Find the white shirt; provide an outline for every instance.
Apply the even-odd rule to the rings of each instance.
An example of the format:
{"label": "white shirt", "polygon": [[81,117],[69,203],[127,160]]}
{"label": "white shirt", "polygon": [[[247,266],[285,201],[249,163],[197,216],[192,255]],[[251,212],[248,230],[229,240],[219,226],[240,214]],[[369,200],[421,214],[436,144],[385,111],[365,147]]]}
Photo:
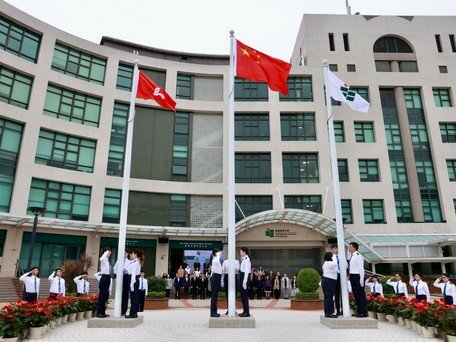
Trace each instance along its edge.
{"label": "white shirt", "polygon": [[349,264],[349,273],[352,274],[359,274],[362,281],[364,281],[364,259],[358,251],[355,251],[351,256]]}
{"label": "white shirt", "polygon": [[427,301],[430,301],[430,294],[429,290],[428,285],[425,281],[421,280],[419,282],[411,280],[410,280],[409,284],[412,286],[415,292],[415,295],[426,295],[427,299]]}
{"label": "white shirt", "polygon": [[386,283],[386,284],[391,286],[393,287],[396,294],[402,293],[406,296],[404,297],[408,297],[408,291],[406,283],[405,283],[401,281],[395,282],[397,281],[391,281],[389,278]]}
{"label": "white shirt", "polygon": [[[222,274],[224,275],[229,273],[229,269],[228,271],[229,265],[229,258],[228,260],[224,260],[222,266]],[[240,268],[240,264],[238,260],[236,258],[235,261],[235,273],[238,273]]]}
{"label": "white shirt", "polygon": [[[132,261],[127,258],[125,258],[124,261],[123,270],[123,274],[128,274],[128,270],[129,266],[130,265]],[[117,274],[118,272],[117,267],[118,269],[118,262],[117,260],[114,266],[115,273]]]}
{"label": "white shirt", "polygon": [[[453,303],[456,303],[456,286],[452,283],[450,281],[446,282],[448,283],[440,282],[440,278],[439,278],[432,284],[436,287],[440,288],[442,292],[442,295],[451,296],[453,297]],[[446,284],[446,288],[445,286]]]}
{"label": "white shirt", "polygon": [[366,281],[366,283],[365,285],[369,287],[372,294],[377,293],[381,296],[383,297],[384,296],[383,292],[383,288],[381,283],[377,282]]}
{"label": "white shirt", "polygon": [[147,295],[148,292],[148,282],[146,278],[144,278],[140,277],[139,280],[139,290],[144,290]]}
{"label": "white shirt", "polygon": [[249,256],[245,256],[242,260],[240,267],[240,272],[243,272],[244,274],[244,278],[242,281],[244,282],[241,284],[246,285],[247,283],[247,281],[251,272],[251,262]]}
{"label": "white shirt", "polygon": [[[94,274],[94,276],[97,280],[99,282],[101,278],[101,272],[98,272]],[[110,278],[109,294],[111,295],[112,289],[112,278]]]}
{"label": "white shirt", "polygon": [[19,279],[24,283],[25,287],[25,291],[28,293],[35,293],[39,294],[40,284],[40,279],[34,275],[28,276],[32,273],[31,271],[22,275]]}
{"label": "white shirt", "polygon": [[190,270],[190,266],[188,266],[185,268],[185,272],[188,274],[190,274],[191,268]]}
{"label": "white shirt", "polygon": [[338,258],[338,255],[333,253],[333,254],[332,258],[334,263],[336,263],[337,269],[337,273],[340,273],[340,262]]}
{"label": "white shirt", "polygon": [[222,267],[220,261],[220,253],[216,253],[212,260],[211,271],[212,274],[216,273],[218,274],[222,274]]}
{"label": "white shirt", "polygon": [[82,276],[78,276],[74,278],[74,282],[76,283],[77,287],[77,293],[82,294],[88,294],[89,292],[89,282],[85,279],[83,278],[81,279]]}
{"label": "white shirt", "polygon": [[139,276],[141,267],[140,262],[138,259],[134,259],[129,265],[128,270],[128,274],[132,276],[131,277],[130,288],[134,288],[133,287],[136,282],[136,276]]}
{"label": "white shirt", "polygon": [[323,271],[323,277],[325,277],[331,279],[337,280],[338,275],[338,271],[337,262],[331,261],[325,261],[322,267]]}
{"label": "white shirt", "polygon": [[174,282],[172,278],[168,278],[167,280],[166,278],[166,289],[170,289],[174,286],[173,285]]}
{"label": "white shirt", "polygon": [[63,278],[55,276],[55,270],[48,278],[50,281],[50,293],[53,293],[60,294],[63,296],[65,296],[65,281]]}
{"label": "white shirt", "polygon": [[347,289],[349,293],[352,293],[352,288],[350,280],[347,280]]}
{"label": "white shirt", "polygon": [[110,273],[110,266],[108,256],[109,251],[105,251],[99,260],[100,260],[100,273],[102,274],[109,275]]}
{"label": "white shirt", "polygon": [[284,289],[290,289],[291,287],[291,282],[289,278],[287,277],[282,277],[281,280],[281,287]]}

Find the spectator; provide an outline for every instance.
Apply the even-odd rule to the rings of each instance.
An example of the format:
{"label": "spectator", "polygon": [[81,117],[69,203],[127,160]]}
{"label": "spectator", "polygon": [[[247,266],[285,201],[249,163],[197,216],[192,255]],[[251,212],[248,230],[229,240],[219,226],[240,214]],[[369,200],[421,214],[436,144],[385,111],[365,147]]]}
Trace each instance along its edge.
{"label": "spectator", "polygon": [[176,274],[176,276],[174,280],[175,294],[175,299],[180,299],[180,291],[183,285],[183,278],[178,276],[178,274]]}
{"label": "spectator", "polygon": [[168,274],[164,274],[164,278],[166,281],[166,286],[165,290],[166,294],[166,298],[170,298],[170,292],[174,282],[172,278]]}
{"label": "spectator", "polygon": [[291,288],[290,280],[285,273],[281,280],[281,287],[283,290],[283,298],[285,299],[289,299]]}
{"label": "spectator", "polygon": [[277,274],[274,278],[273,283],[273,287],[274,297],[275,299],[279,299],[280,297],[280,282],[279,277]]}
{"label": "spectator", "polygon": [[248,288],[247,289],[249,299],[252,300],[254,299],[256,290],[256,283],[254,280],[254,276],[255,275],[251,274],[249,276]]}
{"label": "spectator", "polygon": [[185,271],[182,265],[181,265],[177,271],[176,277],[181,278],[183,278],[185,275]]}
{"label": "spectator", "polygon": [[296,275],[294,275],[292,280],[291,281],[291,297],[295,297],[296,294],[299,290],[297,286],[297,279]]}
{"label": "spectator", "polygon": [[256,286],[257,294],[257,299],[260,300],[261,300],[264,294],[264,276],[259,276],[257,282]]}
{"label": "spectator", "polygon": [[272,290],[272,283],[268,274],[265,278],[264,284],[264,288],[265,294],[267,300],[271,298],[270,297]]}

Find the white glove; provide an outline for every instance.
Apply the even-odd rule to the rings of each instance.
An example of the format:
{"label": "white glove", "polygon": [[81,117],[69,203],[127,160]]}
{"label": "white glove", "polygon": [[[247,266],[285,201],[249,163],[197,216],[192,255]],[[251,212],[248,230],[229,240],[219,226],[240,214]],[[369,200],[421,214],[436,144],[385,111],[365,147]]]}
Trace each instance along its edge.
{"label": "white glove", "polygon": [[243,283],[243,289],[246,290],[247,288],[247,284],[245,283]]}
{"label": "white glove", "polygon": [[224,286],[224,281],[222,279],[221,284],[222,289]]}
{"label": "white glove", "polygon": [[134,283],[132,284],[130,284],[130,289],[133,293],[134,291]]}

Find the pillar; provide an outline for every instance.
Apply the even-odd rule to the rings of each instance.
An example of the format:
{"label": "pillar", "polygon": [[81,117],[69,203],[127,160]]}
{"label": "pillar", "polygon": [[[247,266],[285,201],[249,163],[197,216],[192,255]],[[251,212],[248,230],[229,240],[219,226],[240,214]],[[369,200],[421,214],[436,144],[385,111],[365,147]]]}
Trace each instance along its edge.
{"label": "pillar", "polygon": [[5,277],[10,278],[15,277],[16,262],[18,261],[20,254],[21,247],[22,243],[23,230],[19,228],[9,227],[8,226],[7,231],[6,238],[4,242],[4,250],[2,258],[2,262],[0,272],[0,277]]}
{"label": "pillar", "polygon": [[410,279],[413,279],[413,274],[412,263],[409,262],[408,265],[408,271]]}
{"label": "pillar", "polygon": [[372,263],[372,273],[375,274],[376,274],[376,264],[374,263]]}
{"label": "pillar", "polygon": [[[158,277],[164,273],[169,273],[168,267],[169,257],[169,243],[157,243],[156,250],[156,258],[155,273]],[[172,273],[171,276],[175,276]]]}
{"label": "pillar", "polygon": [[446,272],[446,266],[444,262],[442,260],[441,265],[442,274],[445,274]]}

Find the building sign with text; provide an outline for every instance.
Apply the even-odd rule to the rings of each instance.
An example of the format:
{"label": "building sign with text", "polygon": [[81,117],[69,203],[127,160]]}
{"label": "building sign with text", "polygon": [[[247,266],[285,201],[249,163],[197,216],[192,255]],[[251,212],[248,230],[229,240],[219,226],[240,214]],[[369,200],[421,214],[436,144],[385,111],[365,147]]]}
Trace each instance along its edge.
{"label": "building sign with text", "polygon": [[265,236],[271,238],[291,238],[296,237],[297,233],[297,231],[289,229],[290,228],[267,228],[265,232]]}

